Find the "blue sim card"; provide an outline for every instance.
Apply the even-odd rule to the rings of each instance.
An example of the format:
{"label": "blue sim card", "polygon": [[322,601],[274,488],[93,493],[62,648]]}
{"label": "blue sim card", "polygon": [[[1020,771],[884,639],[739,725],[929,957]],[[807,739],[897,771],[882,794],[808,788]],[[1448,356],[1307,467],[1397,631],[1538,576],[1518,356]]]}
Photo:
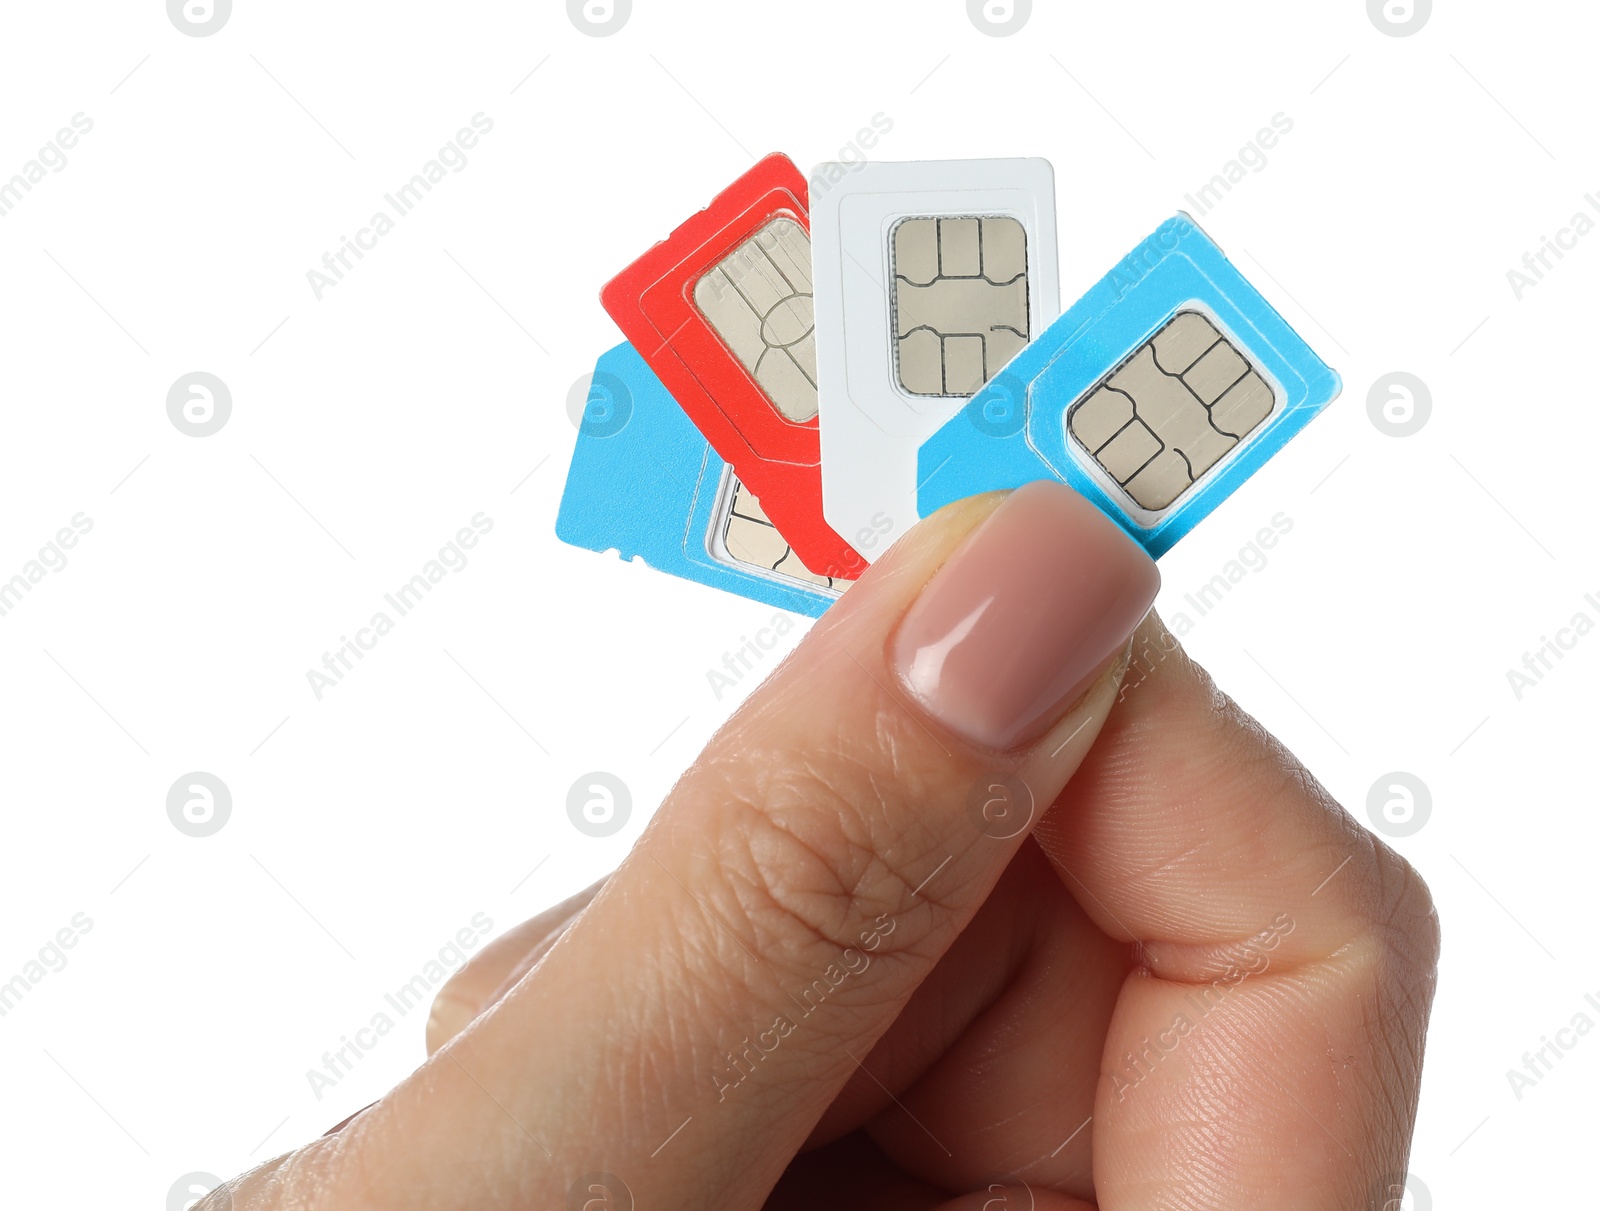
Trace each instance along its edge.
{"label": "blue sim card", "polygon": [[811,573],[792,551],[749,493],[714,451],[632,345],[624,342],[603,354],[597,362],[557,518],[557,536],[569,544],[601,552],[615,549],[624,560],[636,557],[658,570],[815,619],[836,599],[845,584]]}
{"label": "blue sim card", "polygon": [[1341,379],[1308,346],[1187,215],[1170,218],[1033,341],[919,448],[919,513],[924,516],[959,498],[1052,477],[1073,487],[1113,518],[1154,557],[1166,551],[1261,466],[1339,394]]}

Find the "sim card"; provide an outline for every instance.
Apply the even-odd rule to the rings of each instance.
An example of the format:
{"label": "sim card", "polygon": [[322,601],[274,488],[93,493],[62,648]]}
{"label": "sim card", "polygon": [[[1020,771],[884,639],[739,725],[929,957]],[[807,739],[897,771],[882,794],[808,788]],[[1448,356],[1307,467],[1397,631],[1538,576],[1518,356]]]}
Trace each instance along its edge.
{"label": "sim card", "polygon": [[828,522],[870,561],[918,519],[917,449],[1056,317],[1060,308],[1052,170],[1049,162],[1037,158],[819,165],[812,177],[838,181],[813,201],[813,241],[824,510]]}
{"label": "sim card", "polygon": [[792,551],[756,498],[715,452],[633,346],[623,343],[603,354],[597,363],[556,523],[557,536],[571,545],[602,552],[615,549],[623,559],[639,558],[657,570],[810,617],[819,617],[847,584],[810,572]]}
{"label": "sim card", "polygon": [[679,228],[632,263],[602,289],[602,304],[722,459],[759,496],[805,566],[827,577],[854,577],[865,563],[823,518],[812,305],[812,273],[806,183],[788,157],[776,153],[760,161]]}
{"label": "sim card", "polygon": [[1247,479],[1338,395],[1342,383],[1192,220],[1182,213],[1160,226],[923,444],[919,453],[919,506],[925,514],[961,497],[1049,477],[1063,481],[1091,500],[1156,557],[1163,553]]}

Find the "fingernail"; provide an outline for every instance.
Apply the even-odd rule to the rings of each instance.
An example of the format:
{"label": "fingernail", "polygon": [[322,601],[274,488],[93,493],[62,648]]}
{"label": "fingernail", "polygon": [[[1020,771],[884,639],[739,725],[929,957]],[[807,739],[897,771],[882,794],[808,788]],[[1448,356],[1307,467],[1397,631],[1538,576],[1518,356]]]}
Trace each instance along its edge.
{"label": "fingernail", "polygon": [[906,690],[937,722],[978,745],[1007,751],[1040,737],[1087,691],[1105,664],[1125,645],[1154,600],[1160,582],[1155,563],[1118,526],[1074,490],[1053,481],[1035,481],[1013,492],[964,542],[933,577],[906,614],[892,642],[890,658]]}

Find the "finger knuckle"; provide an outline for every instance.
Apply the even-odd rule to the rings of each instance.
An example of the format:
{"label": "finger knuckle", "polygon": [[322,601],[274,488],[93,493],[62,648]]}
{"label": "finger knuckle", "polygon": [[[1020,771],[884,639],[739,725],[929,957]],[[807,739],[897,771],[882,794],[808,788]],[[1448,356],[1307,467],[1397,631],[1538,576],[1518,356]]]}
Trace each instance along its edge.
{"label": "finger knuckle", "polygon": [[1420,872],[1407,860],[1387,845],[1375,839],[1375,891],[1371,913],[1373,924],[1389,949],[1419,970],[1431,970],[1436,966],[1441,947],[1441,931],[1438,913],[1430,889]]}
{"label": "finger knuckle", "polygon": [[927,932],[914,909],[930,904],[915,895],[915,886],[906,872],[922,865],[921,858],[937,845],[929,833],[886,835],[880,804],[905,790],[887,783],[880,769],[893,769],[892,761],[854,762],[831,755],[825,767],[793,754],[773,754],[770,760],[744,761],[706,788],[717,797],[716,869],[718,893],[747,924],[768,953],[814,963],[819,955],[869,947],[880,956],[912,947]]}

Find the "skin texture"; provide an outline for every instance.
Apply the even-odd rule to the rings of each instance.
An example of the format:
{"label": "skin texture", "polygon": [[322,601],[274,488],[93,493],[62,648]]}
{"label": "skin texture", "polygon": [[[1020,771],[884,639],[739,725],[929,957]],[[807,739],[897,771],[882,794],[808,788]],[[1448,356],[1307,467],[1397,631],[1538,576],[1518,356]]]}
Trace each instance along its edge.
{"label": "skin texture", "polygon": [[[429,1062],[343,1127],[212,1192],[202,1211],[437,1211],[448,1208],[888,1208],[1335,1211],[1382,1206],[1389,1182],[1405,1171],[1439,944],[1431,898],[1417,874],[1334,803],[1296,760],[1222,694],[1153,618],[1045,736],[1017,753],[986,752],[943,728],[900,689],[888,655],[896,626],[929,578],[1000,503],[997,494],[957,503],[916,528],[864,576],[735,715],[673,789],[624,863],[610,878],[485,947],[441,992],[428,1027]],[[1022,781],[1035,804],[1014,830],[986,828],[970,797],[999,771]],[[585,1175],[615,1174],[609,1190]]]}

